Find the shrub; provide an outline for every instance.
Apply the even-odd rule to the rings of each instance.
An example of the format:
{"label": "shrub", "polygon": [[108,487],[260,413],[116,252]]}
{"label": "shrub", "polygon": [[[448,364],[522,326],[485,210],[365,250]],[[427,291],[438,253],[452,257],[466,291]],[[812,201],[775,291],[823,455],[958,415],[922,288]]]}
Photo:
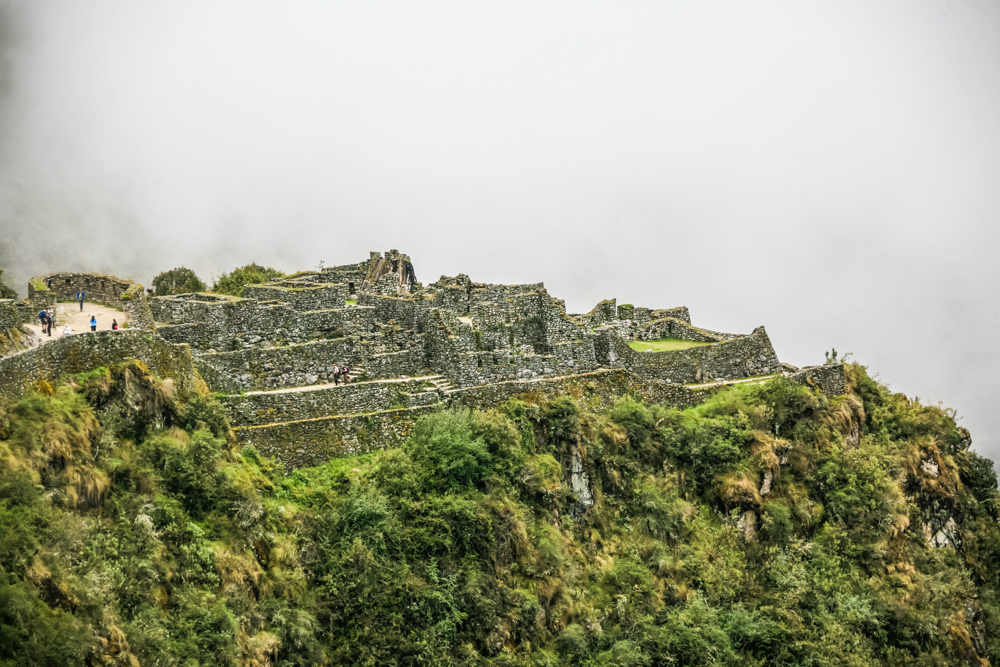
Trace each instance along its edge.
{"label": "shrub", "polygon": [[197,430],[189,436],[184,432],[176,429],[168,433],[157,434],[144,445],[144,454],[157,471],[167,491],[178,496],[184,508],[194,516],[199,517],[214,508],[225,489],[226,476],[218,470],[224,441],[216,438],[207,430]]}
{"label": "shrub", "polygon": [[459,489],[479,486],[492,472],[492,457],[482,437],[474,437],[470,416],[467,412],[445,412],[426,416],[419,421],[406,448],[412,460],[423,469],[423,480],[426,487]]}
{"label": "shrub", "polygon": [[217,293],[241,296],[244,285],[259,284],[284,277],[283,273],[275,269],[253,263],[234,269],[229,273],[222,274],[213,284],[211,291]]}
{"label": "shrub", "polygon": [[181,409],[178,419],[179,425],[187,431],[192,432],[201,427],[209,429],[216,438],[228,438],[231,433],[229,421],[224,408],[215,398],[208,396],[195,396],[190,402]]}
{"label": "shrub", "polygon": [[185,267],[178,267],[171,270],[163,272],[156,276],[152,282],[154,288],[155,296],[164,296],[174,294],[180,294],[206,291],[206,284],[199,279],[193,271]]}

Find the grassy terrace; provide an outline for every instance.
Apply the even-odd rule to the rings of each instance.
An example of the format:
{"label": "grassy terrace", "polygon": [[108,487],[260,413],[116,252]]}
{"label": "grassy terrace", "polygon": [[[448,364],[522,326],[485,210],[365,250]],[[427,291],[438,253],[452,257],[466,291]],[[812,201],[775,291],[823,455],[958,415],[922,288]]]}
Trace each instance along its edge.
{"label": "grassy terrace", "polygon": [[714,343],[697,342],[673,338],[664,338],[659,340],[649,341],[631,341],[627,343],[631,348],[637,351],[645,351],[651,349],[655,352],[680,350],[694,347],[710,345]]}

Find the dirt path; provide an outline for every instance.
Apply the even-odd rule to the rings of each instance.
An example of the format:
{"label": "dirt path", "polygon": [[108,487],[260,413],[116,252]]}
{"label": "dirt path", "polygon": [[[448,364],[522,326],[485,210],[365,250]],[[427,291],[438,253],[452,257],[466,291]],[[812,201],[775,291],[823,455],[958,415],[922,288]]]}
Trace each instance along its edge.
{"label": "dirt path", "polygon": [[57,303],[56,308],[56,315],[51,337],[43,333],[40,325],[36,317],[33,324],[24,325],[42,344],[47,343],[62,337],[65,326],[69,323],[72,334],[90,333],[90,316],[97,316],[97,330],[107,330],[112,328],[112,321],[116,319],[120,327],[125,321],[125,314],[121,311],[108,306],[85,302],[82,313],[77,302],[71,303]]}

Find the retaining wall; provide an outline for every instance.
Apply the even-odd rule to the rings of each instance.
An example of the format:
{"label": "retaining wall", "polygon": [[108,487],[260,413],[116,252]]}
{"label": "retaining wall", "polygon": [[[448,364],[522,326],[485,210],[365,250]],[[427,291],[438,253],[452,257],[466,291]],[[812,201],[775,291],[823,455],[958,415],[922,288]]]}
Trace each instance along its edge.
{"label": "retaining wall", "polygon": [[42,380],[54,382],[64,375],[89,371],[101,366],[109,366],[128,359],[138,359],[148,366],[151,372],[160,377],[173,379],[181,391],[195,390],[195,377],[190,348],[182,345],[171,345],[150,331],[135,329],[110,330],[66,336],[14,356],[0,359],[0,396],[16,397]]}
{"label": "retaining wall", "polygon": [[804,368],[790,375],[789,379],[798,384],[803,384],[821,391],[827,395],[834,396],[842,394],[846,389],[846,378],[843,364],[838,363]]}
{"label": "retaining wall", "polygon": [[248,285],[243,288],[242,297],[262,301],[276,300],[288,304],[291,309],[298,311],[311,311],[345,308],[348,295],[348,285],[340,283],[310,284],[293,285],[286,282],[280,285]]}
{"label": "retaining wall", "polygon": [[634,327],[633,334],[637,340],[651,341],[669,337],[696,342],[718,342],[740,338],[738,335],[712,331],[692,326],[688,322],[675,318],[660,318]]}
{"label": "retaining wall", "polygon": [[516,396],[524,394],[552,397],[560,395],[570,395],[591,409],[602,410],[611,407],[618,398],[629,395],[646,404],[665,404],[677,407],[691,407],[705,400],[718,390],[710,388],[702,389],[691,389],[683,385],[643,379],[624,370],[604,369],[572,376],[548,379],[517,380],[457,390],[449,395],[452,406],[484,409],[497,406]]}
{"label": "retaining wall", "polygon": [[631,371],[643,378],[685,384],[711,381],[718,378],[732,379],[772,373],[780,370],[778,360],[764,327],[759,327],[749,335],[705,346],[666,352],[636,352],[612,329],[599,329],[599,335],[595,340],[595,350],[598,362],[613,368],[623,368]]}
{"label": "retaining wall", "polygon": [[404,408],[370,414],[349,415],[254,427],[243,427],[234,429],[237,442],[243,445],[253,445],[264,455],[281,462],[287,470],[317,465],[331,459],[398,447],[406,441],[419,417],[438,408],[431,406],[427,407]]}
{"label": "retaining wall", "polygon": [[[187,343],[199,350],[232,351],[254,346],[301,343],[313,340],[340,338],[350,333],[377,331],[374,308],[348,307],[330,310],[299,312],[282,303],[261,303],[251,299],[234,299],[215,303],[183,303],[167,306],[157,303],[156,311],[174,321],[188,315],[199,317],[194,322],[160,327],[159,331],[166,339],[176,343]],[[168,300],[169,296],[153,300]]]}
{"label": "retaining wall", "polygon": [[438,403],[441,397],[425,380],[419,379],[371,381],[337,386],[325,386],[299,391],[256,393],[220,397],[234,426],[261,425],[278,422],[296,421],[337,415],[356,414],[382,411],[396,407],[409,407]]}
{"label": "retaining wall", "polygon": [[0,358],[19,353],[30,348],[32,344],[32,337],[20,326],[25,320],[23,309],[24,305],[12,299],[0,299]]}
{"label": "retaining wall", "polygon": [[271,348],[253,348],[237,351],[198,354],[195,358],[195,365],[212,391],[234,393],[297,386],[307,386],[334,380],[331,373],[333,363],[347,363],[354,366],[361,362],[360,355],[353,341],[343,339],[323,340]]}
{"label": "retaining wall", "polygon": [[19,329],[22,322],[22,314],[17,302],[12,299],[0,299],[0,333],[12,329]]}

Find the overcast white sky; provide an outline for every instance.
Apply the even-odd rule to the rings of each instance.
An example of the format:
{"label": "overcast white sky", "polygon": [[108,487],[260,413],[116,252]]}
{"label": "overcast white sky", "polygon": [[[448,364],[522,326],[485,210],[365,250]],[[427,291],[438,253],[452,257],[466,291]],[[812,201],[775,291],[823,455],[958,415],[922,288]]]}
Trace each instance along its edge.
{"label": "overcast white sky", "polygon": [[996,403],[1000,213],[1000,3],[983,1],[689,2],[337,2],[0,0],[0,269],[23,294],[28,276],[63,269],[104,270],[145,282],[160,271],[184,263],[206,278],[252,260],[291,270],[362,260],[370,249],[409,252],[422,282],[463,272],[482,282],[543,282],[574,311],[587,311],[603,297],[650,307],[689,306],[696,325],[742,333],[764,323],[781,359],[799,365],[819,363],[829,348],[852,353],[898,391],[956,408],[980,452],[1000,456],[1000,415]]}

